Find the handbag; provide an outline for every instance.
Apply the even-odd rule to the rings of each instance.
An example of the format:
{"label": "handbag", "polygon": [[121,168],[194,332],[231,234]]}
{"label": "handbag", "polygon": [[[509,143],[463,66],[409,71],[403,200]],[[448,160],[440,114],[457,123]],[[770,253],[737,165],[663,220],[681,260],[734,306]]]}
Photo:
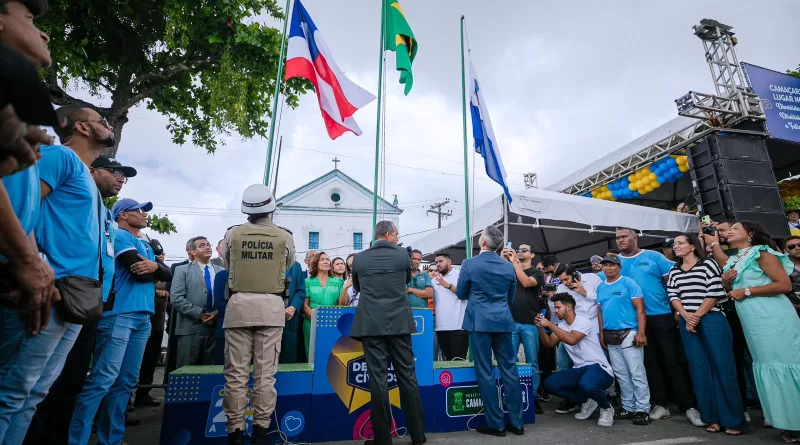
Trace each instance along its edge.
{"label": "handbag", "polygon": [[60,316],[65,322],[82,325],[97,323],[103,316],[104,309],[102,283],[103,272],[102,261],[102,248],[103,236],[101,211],[102,199],[98,193],[98,201],[97,214],[100,231],[98,238],[98,279],[80,276],[69,276],[58,279],[55,284],[61,295],[61,301],[56,307]]}
{"label": "handbag", "polygon": [[625,339],[632,329],[625,329],[621,330],[603,330],[603,338],[605,346],[614,345],[621,345]]}

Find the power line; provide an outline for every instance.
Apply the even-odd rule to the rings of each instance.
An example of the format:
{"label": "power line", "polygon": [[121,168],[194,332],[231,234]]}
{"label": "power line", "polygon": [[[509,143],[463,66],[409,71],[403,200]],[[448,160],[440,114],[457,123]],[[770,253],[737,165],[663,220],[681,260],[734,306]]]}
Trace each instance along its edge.
{"label": "power line", "polygon": [[426,214],[431,213],[436,214],[438,219],[438,227],[436,228],[441,228],[442,219],[447,217],[452,216],[452,211],[442,211],[442,208],[446,205],[450,203],[449,198],[444,201],[431,205],[429,210],[426,211]]}

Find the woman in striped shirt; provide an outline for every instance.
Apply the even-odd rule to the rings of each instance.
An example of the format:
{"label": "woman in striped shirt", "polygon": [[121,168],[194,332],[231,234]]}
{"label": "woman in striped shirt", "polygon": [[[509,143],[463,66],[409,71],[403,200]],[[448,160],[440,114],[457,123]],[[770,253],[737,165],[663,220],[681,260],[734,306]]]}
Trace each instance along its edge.
{"label": "woman in striped shirt", "polygon": [[732,332],[718,304],[728,298],[722,284],[720,267],[712,258],[707,259],[696,235],[685,234],[675,237],[673,248],[677,259],[668,276],[667,289],[672,307],[680,314],[680,331],[687,357],[694,390],[702,420],[710,424],[706,431],[716,433],[724,428],[727,435],[739,435],[747,430],[742,401],[738,391],[736,369],[732,347]]}

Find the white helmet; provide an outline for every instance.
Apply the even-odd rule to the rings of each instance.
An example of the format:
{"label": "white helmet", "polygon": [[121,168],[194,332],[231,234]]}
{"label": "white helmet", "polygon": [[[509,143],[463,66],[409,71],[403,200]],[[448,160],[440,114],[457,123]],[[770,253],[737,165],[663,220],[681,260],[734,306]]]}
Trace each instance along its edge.
{"label": "white helmet", "polygon": [[267,186],[263,184],[256,184],[250,186],[243,192],[241,210],[245,214],[264,214],[273,213],[276,208],[276,203],[271,189]]}

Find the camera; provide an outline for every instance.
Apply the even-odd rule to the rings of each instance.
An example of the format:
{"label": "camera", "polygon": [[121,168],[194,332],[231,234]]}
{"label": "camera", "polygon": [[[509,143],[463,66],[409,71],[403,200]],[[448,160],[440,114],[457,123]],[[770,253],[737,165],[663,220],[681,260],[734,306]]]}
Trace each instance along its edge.
{"label": "camera", "polygon": [[556,291],[558,287],[556,284],[552,283],[547,283],[542,286],[542,290],[545,292],[554,292]]}
{"label": "camera", "polygon": [[716,228],[712,226],[706,226],[702,228],[702,233],[708,235],[712,235],[712,236],[716,234]]}
{"label": "camera", "polygon": [[164,254],[164,250],[163,247],[160,242],[156,239],[150,239],[149,243],[156,257],[160,256]]}

